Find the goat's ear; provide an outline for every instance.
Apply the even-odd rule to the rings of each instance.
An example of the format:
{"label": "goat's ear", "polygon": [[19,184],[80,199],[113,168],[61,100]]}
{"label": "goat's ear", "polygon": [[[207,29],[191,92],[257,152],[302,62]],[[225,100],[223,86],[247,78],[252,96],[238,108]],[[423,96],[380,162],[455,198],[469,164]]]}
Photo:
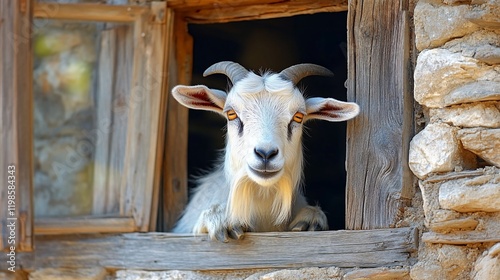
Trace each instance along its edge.
{"label": "goat's ear", "polygon": [[306,110],[307,114],[305,120],[306,121],[312,119],[320,119],[335,122],[345,121],[353,118],[358,115],[359,111],[359,107],[356,103],[339,101],[335,99],[331,98],[310,98],[306,100]]}
{"label": "goat's ear", "polygon": [[222,113],[226,99],[227,95],[224,91],[219,90],[211,89],[203,85],[189,86],[178,85],[172,89],[172,94],[175,99],[180,103],[188,108],[204,110],[213,111],[218,113]]}

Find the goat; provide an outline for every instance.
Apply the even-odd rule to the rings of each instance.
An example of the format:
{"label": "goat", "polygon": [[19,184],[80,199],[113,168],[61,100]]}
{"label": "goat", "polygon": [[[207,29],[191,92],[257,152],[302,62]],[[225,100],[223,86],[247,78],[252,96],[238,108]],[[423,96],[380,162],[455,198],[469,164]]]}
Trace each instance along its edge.
{"label": "goat", "polygon": [[196,234],[208,233],[211,239],[228,242],[228,238],[241,239],[246,231],[281,231],[328,230],[327,217],[318,206],[309,206],[300,189],[303,171],[302,136],[302,124],[312,119],[320,119],[330,121],[344,121],[355,117],[359,112],[359,107],[356,103],[338,101],[332,98],[305,98],[296,85],[302,78],[312,75],[330,76],[334,74],[324,67],[312,64],[301,64],[290,67],[278,73],[268,72],[258,75],[233,62],[226,61],[214,64],[205,71],[204,76],[218,73],[227,75],[233,85],[228,93],[201,85],[189,86],[179,85],[173,88],[172,93],[174,98],[183,105],[189,108],[216,112],[227,118],[226,148],[220,164],[210,173],[198,180],[198,186],[182,216],[172,231],[182,233],[192,232]]}

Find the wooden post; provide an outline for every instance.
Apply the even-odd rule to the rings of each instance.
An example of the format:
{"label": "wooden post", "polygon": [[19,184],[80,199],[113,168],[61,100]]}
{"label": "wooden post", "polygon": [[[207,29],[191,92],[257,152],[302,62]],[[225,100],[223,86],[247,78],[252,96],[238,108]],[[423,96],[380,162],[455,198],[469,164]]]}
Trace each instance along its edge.
{"label": "wooden post", "polygon": [[158,181],[154,179],[160,163],[157,156],[157,150],[159,146],[160,132],[158,128],[162,123],[160,115],[163,92],[163,82],[166,77],[164,65],[166,26],[168,15],[165,2],[153,2],[151,7],[152,13],[147,13],[141,16],[135,21],[134,29],[134,68],[132,76],[132,86],[129,101],[129,110],[127,133],[127,142],[125,152],[125,164],[121,183],[124,190],[123,204],[120,208],[121,215],[134,217],[138,231],[146,231],[150,230],[151,214],[151,204],[154,203],[153,198],[154,193],[157,193]]}
{"label": "wooden post", "polygon": [[348,122],[347,133],[347,182],[346,229],[368,229],[392,227],[398,221],[404,203],[412,197],[413,191],[412,176],[407,166],[409,141],[412,134],[413,111],[411,92],[408,85],[410,74],[408,22],[405,1],[374,0],[370,1],[354,0],[349,2],[348,27],[348,100],[358,103],[362,109],[359,116]]}
{"label": "wooden post", "polygon": [[168,105],[166,125],[167,129],[165,141],[164,164],[162,195],[161,199],[163,204],[162,211],[163,215],[162,228],[167,231],[171,229],[182,212],[187,202],[187,196],[188,192],[187,187],[187,159],[188,137],[188,109],[178,103],[172,96],[170,92],[173,87],[178,84],[190,84],[192,63],[193,39],[188,33],[187,24],[181,17],[177,15],[174,22],[175,38],[172,38],[172,43],[169,52],[171,59],[169,63],[168,92]]}
{"label": "wooden post", "polygon": [[[0,85],[1,89],[0,104],[1,121],[0,126],[0,138],[2,150],[0,158],[0,178],[2,182],[0,189],[0,242],[0,250],[14,246],[17,251],[31,251],[33,247],[33,212],[32,201],[34,168],[33,163],[33,125],[32,71],[31,32],[31,1],[0,1],[0,60]],[[9,243],[7,238],[11,236],[11,228],[15,234],[15,244]],[[9,200],[14,201],[13,208],[8,208]],[[15,229],[6,225],[15,223]]]}

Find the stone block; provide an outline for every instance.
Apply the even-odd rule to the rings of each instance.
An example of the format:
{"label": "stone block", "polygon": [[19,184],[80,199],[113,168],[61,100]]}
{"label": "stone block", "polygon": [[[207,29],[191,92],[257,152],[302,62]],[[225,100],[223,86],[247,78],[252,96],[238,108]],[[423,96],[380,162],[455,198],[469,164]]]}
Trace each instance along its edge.
{"label": "stone block", "polygon": [[429,111],[430,122],[434,123],[439,122],[443,122],[458,127],[477,127],[500,128],[500,102],[494,101],[484,102],[458,105],[442,108],[431,108]]}
{"label": "stone block", "polygon": [[[9,272],[11,271],[4,272],[0,271],[0,279],[5,280],[17,280],[16,273],[14,272]],[[3,270],[6,267],[2,267]]]}
{"label": "stone block", "polygon": [[430,223],[429,227],[432,231],[443,232],[447,232],[455,230],[473,230],[478,226],[479,222],[478,220],[471,218],[461,218],[459,219],[455,219]]}
{"label": "stone block", "polygon": [[500,212],[500,174],[499,169],[492,169],[492,171],[483,175],[471,178],[463,178],[447,181],[442,183],[439,189],[439,203],[441,208],[454,210],[460,212]]}
{"label": "stone block", "polygon": [[443,0],[442,2],[445,4],[449,5],[466,4],[470,4],[472,0]]}
{"label": "stone block", "polygon": [[463,151],[459,142],[455,135],[458,129],[443,123],[432,123],[427,126],[411,140],[410,144],[409,159],[409,166],[412,171],[418,178],[422,179],[435,172],[449,172],[456,169],[469,168],[475,166],[474,158],[468,153]]}
{"label": "stone block", "polygon": [[213,280],[217,279],[216,277],[208,276],[198,272],[190,271],[181,271],[177,270],[163,271],[151,271],[129,270],[120,270],[116,272],[116,280],[163,280],[178,279],[207,280]]}
{"label": "stone block", "polygon": [[461,214],[465,217],[469,216],[476,219],[480,222],[474,230],[458,230],[443,232],[427,231],[422,234],[421,241],[426,244],[448,244],[461,245],[472,244],[489,243],[491,244],[500,242],[500,235],[498,234],[500,231],[500,212],[489,213],[481,212],[469,212]]}
{"label": "stone block", "polygon": [[482,256],[477,260],[472,273],[472,280],[496,280],[500,279],[500,243],[497,243],[488,250],[484,252]]}
{"label": "stone block", "polygon": [[386,268],[368,268],[364,269],[360,269],[348,272],[344,276],[343,280],[390,280],[395,279],[406,280],[410,280],[409,269],[407,268],[396,268],[392,269]]}
{"label": "stone block", "polygon": [[[439,209],[438,195],[439,187],[436,183],[430,183],[419,179],[419,186],[422,193],[423,204],[424,216],[425,218],[424,223],[428,228],[433,221],[435,215],[441,213],[438,213]],[[456,218],[459,214],[452,216],[452,218]],[[452,213],[455,211],[447,211]],[[445,212],[441,214],[446,214]]]}
{"label": "stone block", "polygon": [[467,20],[466,17],[472,8],[468,5],[454,5],[452,6],[443,4],[439,1],[431,0],[424,0],[417,3],[414,12],[414,19],[416,39],[416,45],[418,50],[429,48],[439,47],[451,39],[464,36],[479,29],[479,26]]}
{"label": "stone block", "polygon": [[488,2],[473,6],[471,10],[467,13],[466,18],[472,22],[483,28],[493,29],[500,30],[500,5],[498,4],[498,0],[489,0]]}
{"label": "stone block", "polygon": [[326,267],[322,268],[314,267],[307,267],[309,268],[293,269],[285,269],[263,274],[262,273],[253,275],[245,279],[248,280],[291,280],[314,279],[326,279],[341,280],[343,273],[340,268],[334,267]]}
{"label": "stone block", "polygon": [[493,129],[477,128],[468,128],[466,129],[462,129],[458,131],[457,136],[460,140],[464,148],[476,154],[482,158],[489,163],[496,166],[496,167],[500,167],[500,128]]}
{"label": "stone block", "polygon": [[424,248],[424,252],[419,252],[419,261],[411,268],[410,275],[412,280],[425,280],[434,279],[445,280],[468,279],[468,276],[472,263],[469,259],[469,253],[467,248],[463,246],[442,245],[440,246],[433,246],[430,248]]}
{"label": "stone block", "polygon": [[452,40],[446,43],[442,48],[447,49],[452,52],[456,53],[460,52],[463,56],[475,58],[480,61],[491,65],[500,63],[500,31],[482,30],[469,34],[463,37]]}
{"label": "stone block", "polygon": [[101,267],[96,267],[94,268],[57,268],[59,269],[51,268],[47,268],[34,271],[35,272],[30,273],[29,278],[31,280],[106,280],[107,273],[105,269]]}
{"label": "stone block", "polygon": [[415,85],[414,90],[415,100],[426,107],[433,108],[441,108],[457,104],[494,100],[500,100],[500,65],[491,66],[481,63],[476,59],[464,56],[460,53],[455,53],[445,49],[433,49],[423,51],[419,54],[414,74]]}
{"label": "stone block", "polygon": [[254,280],[262,279],[259,277],[277,270],[275,269],[263,269],[259,270],[243,269],[238,270],[229,270],[207,271],[187,271],[175,270],[155,271],[133,270],[118,270],[114,279],[119,280],[170,280],[175,279],[182,280],[180,279],[199,280],[218,280],[222,279],[227,280],[237,280],[241,279]]}

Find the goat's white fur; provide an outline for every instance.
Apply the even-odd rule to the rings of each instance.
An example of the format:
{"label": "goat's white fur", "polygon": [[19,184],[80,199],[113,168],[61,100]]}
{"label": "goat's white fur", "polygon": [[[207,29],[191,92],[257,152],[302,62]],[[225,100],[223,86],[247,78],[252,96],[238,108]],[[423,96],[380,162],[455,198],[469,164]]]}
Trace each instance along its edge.
{"label": "goat's white fur", "polygon": [[[274,231],[327,229],[326,217],[319,207],[309,206],[300,190],[303,160],[301,139],[302,133],[302,124],[293,121],[294,114],[299,112],[304,114],[304,122],[311,119],[325,119],[331,121],[342,121],[352,118],[358,114],[359,108],[355,103],[343,102],[330,98],[311,98],[306,100],[294,84],[275,73],[266,73],[261,76],[249,71],[245,78],[236,82],[228,94],[219,90],[210,89],[204,86],[176,86],[171,93],[182,104],[190,108],[214,111],[224,116],[228,110],[235,110],[238,116],[238,120],[228,121],[225,153],[220,164],[214,171],[199,179],[199,184],[188,206],[173,231],[180,232],[208,233],[212,237],[227,242],[227,235],[235,234],[239,239],[244,231]],[[255,148],[267,151],[275,149],[279,152],[264,164],[263,158],[256,155]],[[266,172],[276,172],[275,176],[260,176],[265,173],[253,172],[264,168]]]}

